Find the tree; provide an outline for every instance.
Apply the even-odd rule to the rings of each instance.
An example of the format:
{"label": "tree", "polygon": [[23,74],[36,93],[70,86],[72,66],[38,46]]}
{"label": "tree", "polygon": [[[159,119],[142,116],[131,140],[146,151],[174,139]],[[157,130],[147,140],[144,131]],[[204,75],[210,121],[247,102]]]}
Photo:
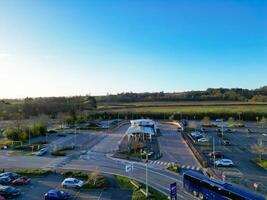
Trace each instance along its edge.
{"label": "tree", "polygon": [[228,126],[233,126],[235,123],[235,119],[233,117],[229,117],[228,120]]}
{"label": "tree", "polygon": [[267,118],[264,117],[264,115],[261,119],[260,123],[262,124],[262,128],[264,128],[264,127],[267,122]]}
{"label": "tree", "polygon": [[257,154],[260,161],[262,160],[262,155],[266,154],[267,149],[264,145],[263,141],[260,139],[257,143],[251,146],[252,151]]}
{"label": "tree", "polygon": [[134,139],[134,141],[133,139],[131,143],[132,149],[133,149],[135,153],[139,150],[143,148],[144,146],[143,142],[142,142],[138,140]]}
{"label": "tree", "polygon": [[210,125],[210,118],[207,116],[205,116],[202,120],[202,124],[205,125]]}
{"label": "tree", "polygon": [[3,136],[8,139],[13,141],[17,141],[21,138],[20,137],[21,130],[16,128],[10,128],[6,129],[3,133]]}
{"label": "tree", "polygon": [[97,107],[97,103],[95,97],[93,97],[88,95],[86,96],[85,97],[84,102],[85,108],[90,110],[91,109],[96,109]]}
{"label": "tree", "polygon": [[96,181],[98,180],[100,176],[100,172],[97,170],[98,171],[94,171],[91,175],[90,178],[93,183],[93,185],[96,185]]}

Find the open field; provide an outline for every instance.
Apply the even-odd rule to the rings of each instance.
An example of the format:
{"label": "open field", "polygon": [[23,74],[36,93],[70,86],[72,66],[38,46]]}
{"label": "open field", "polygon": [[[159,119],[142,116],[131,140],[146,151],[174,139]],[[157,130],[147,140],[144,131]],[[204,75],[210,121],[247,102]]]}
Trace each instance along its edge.
{"label": "open field", "polygon": [[169,114],[177,112],[188,113],[241,113],[247,112],[262,113],[267,114],[267,104],[261,103],[257,103],[257,104],[249,102],[135,102],[137,103],[119,104],[103,104],[99,106],[99,111],[122,113],[130,112],[135,113],[164,113]]}

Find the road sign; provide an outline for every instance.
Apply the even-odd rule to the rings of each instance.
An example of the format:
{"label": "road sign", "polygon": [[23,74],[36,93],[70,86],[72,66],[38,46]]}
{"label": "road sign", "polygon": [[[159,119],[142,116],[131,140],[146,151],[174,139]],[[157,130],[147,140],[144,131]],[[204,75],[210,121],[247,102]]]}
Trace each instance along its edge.
{"label": "road sign", "polygon": [[133,171],[133,164],[126,164],[125,170],[126,172],[130,172]]}
{"label": "road sign", "polygon": [[174,183],[170,184],[170,194],[171,200],[177,200],[177,185],[175,181]]}
{"label": "road sign", "polygon": [[258,188],[258,184],[255,182],[253,185],[254,189],[257,190]]}

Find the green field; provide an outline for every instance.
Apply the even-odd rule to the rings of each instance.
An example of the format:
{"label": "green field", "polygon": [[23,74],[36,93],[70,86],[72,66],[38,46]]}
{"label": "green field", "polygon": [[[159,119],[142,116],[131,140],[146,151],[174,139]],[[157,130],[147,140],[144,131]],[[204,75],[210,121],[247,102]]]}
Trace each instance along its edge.
{"label": "green field", "polygon": [[127,112],[138,113],[173,113],[177,112],[188,113],[239,113],[249,112],[262,113],[267,113],[267,104],[240,104],[234,103],[236,104],[224,103],[211,103],[211,104],[207,102],[195,103],[194,104],[190,102],[186,104],[181,104],[183,103],[178,104],[162,103],[160,104],[156,102],[154,105],[152,101],[148,103],[147,102],[143,103],[139,103],[115,105],[109,105],[103,106],[98,110],[109,112],[123,113]]}
{"label": "green field", "polygon": [[118,116],[130,118],[136,118],[145,117],[159,119],[166,119],[174,115],[176,116],[173,119],[187,118],[188,119],[203,119],[204,116],[208,116],[212,119],[222,118],[227,119],[230,117],[234,117],[236,119],[255,121],[263,117],[267,118],[267,103],[241,102],[214,101],[211,102],[205,101],[197,102],[193,101],[189,101],[185,102],[143,102],[121,103],[100,103],[98,107],[98,113],[100,117],[104,113],[109,113],[105,117],[109,116],[114,118]]}

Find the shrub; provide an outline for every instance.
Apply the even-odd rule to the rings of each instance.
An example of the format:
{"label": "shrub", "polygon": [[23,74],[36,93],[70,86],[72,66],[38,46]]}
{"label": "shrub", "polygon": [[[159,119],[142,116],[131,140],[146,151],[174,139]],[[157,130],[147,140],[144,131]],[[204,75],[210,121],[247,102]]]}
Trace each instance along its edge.
{"label": "shrub", "polygon": [[53,150],[51,154],[51,155],[56,156],[65,156],[66,154],[66,153],[59,150]]}
{"label": "shrub", "polygon": [[47,175],[52,174],[52,171],[50,170],[34,169],[18,169],[16,170],[15,171],[15,172],[22,175],[35,176],[43,176]]}
{"label": "shrub", "polygon": [[167,167],[168,170],[178,173],[182,172],[181,171],[180,165],[176,164],[172,165],[169,165],[171,166]]}

